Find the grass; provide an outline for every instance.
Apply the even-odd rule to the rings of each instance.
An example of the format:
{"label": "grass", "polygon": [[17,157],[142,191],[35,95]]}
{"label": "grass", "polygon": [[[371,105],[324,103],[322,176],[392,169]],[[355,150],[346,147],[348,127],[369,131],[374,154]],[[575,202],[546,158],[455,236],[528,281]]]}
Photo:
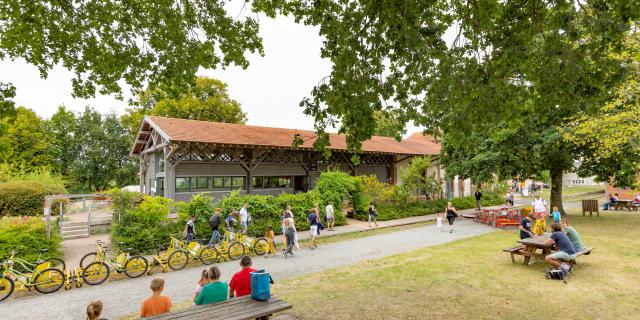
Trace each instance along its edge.
{"label": "grass", "polygon": [[293,316],[302,319],[545,319],[549,318],[614,319],[637,319],[640,311],[640,239],[636,236],[640,231],[640,214],[602,213],[599,219],[573,215],[569,216],[571,223],[581,234],[586,245],[597,248],[591,255],[581,257],[569,283],[544,279],[545,264],[539,262],[530,267],[511,263],[509,255],[500,250],[515,244],[518,231],[503,231],[385,258],[367,261],[357,265],[342,267],[296,278],[278,283],[271,289],[275,294],[293,304]]}
{"label": "grass", "polygon": [[[580,200],[580,199],[585,197],[589,198],[597,195],[604,196],[605,189],[604,186],[576,186],[572,187],[564,187],[562,197],[563,197],[563,201],[567,202]],[[550,189],[546,188],[541,191],[541,197],[545,199],[550,199]],[[531,194],[528,198],[534,199]]]}

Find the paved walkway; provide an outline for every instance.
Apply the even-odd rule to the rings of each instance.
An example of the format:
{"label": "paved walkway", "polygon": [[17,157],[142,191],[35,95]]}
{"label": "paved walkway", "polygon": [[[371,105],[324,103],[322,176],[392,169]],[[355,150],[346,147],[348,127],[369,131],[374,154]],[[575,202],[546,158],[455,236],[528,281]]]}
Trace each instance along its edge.
{"label": "paved walkway", "polygon": [[[469,221],[462,220],[456,223],[456,231],[452,234],[446,232],[440,233],[433,225],[327,244],[315,250],[306,250],[296,251],[294,256],[290,258],[275,257],[267,259],[260,257],[254,259],[254,267],[259,269],[263,268],[271,272],[275,281],[346,265],[354,264],[361,261],[389,256],[423,247],[433,246],[492,232],[496,229]],[[102,300],[105,307],[103,317],[113,318],[137,312],[142,299],[149,295],[148,287],[151,277],[144,276],[137,279],[127,279],[119,281],[110,281],[98,286],[84,286],[83,288],[57,292],[49,295],[35,295],[0,303],[0,315],[5,319],[83,319],[87,302],[94,300]],[[165,294],[169,295],[176,303],[192,299],[193,290],[203,267],[196,267],[159,275],[166,280]],[[218,264],[224,280],[228,281],[234,272],[239,269],[237,260]]]}

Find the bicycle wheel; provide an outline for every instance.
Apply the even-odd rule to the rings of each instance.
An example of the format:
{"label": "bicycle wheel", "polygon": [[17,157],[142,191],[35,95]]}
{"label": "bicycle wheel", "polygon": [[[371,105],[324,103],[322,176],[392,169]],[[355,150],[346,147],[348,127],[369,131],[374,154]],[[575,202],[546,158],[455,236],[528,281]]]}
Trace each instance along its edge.
{"label": "bicycle wheel", "polygon": [[198,258],[203,264],[208,265],[218,261],[218,254],[217,250],[213,247],[206,247],[201,250],[201,251],[198,257]]}
{"label": "bicycle wheel", "polygon": [[90,285],[98,285],[106,281],[109,276],[110,272],[108,265],[103,262],[96,261],[89,264],[83,271],[81,276],[84,282]]}
{"label": "bicycle wheel", "polygon": [[268,246],[268,242],[266,238],[262,237],[255,239],[255,241],[253,245],[253,252],[256,254],[261,256],[265,254],[267,250]]}
{"label": "bicycle wheel", "polygon": [[136,278],[141,276],[147,271],[149,263],[148,263],[147,259],[141,256],[134,256],[129,259],[125,264],[124,268],[125,268],[124,272],[128,277],[132,278]]}
{"label": "bicycle wheel", "polygon": [[54,258],[49,258],[43,261],[43,263],[50,263],[50,268],[53,268],[61,270],[66,270],[66,264],[63,259],[52,257]]}
{"label": "bicycle wheel", "polygon": [[14,290],[15,285],[12,279],[5,277],[1,277],[0,280],[0,301],[2,301],[6,299],[11,295]]}
{"label": "bicycle wheel", "polygon": [[235,260],[239,259],[243,256],[245,255],[245,245],[240,242],[233,242],[229,247],[227,251],[227,253],[230,259]]}
{"label": "bicycle wheel", "polygon": [[44,270],[36,275],[34,282],[34,287],[38,292],[46,294],[55,292],[61,288],[64,284],[65,277],[63,272],[61,270],[53,268],[49,268]]}
{"label": "bicycle wheel", "polygon": [[83,256],[80,261],[80,266],[81,268],[85,268],[87,266],[91,263],[95,261],[96,261],[97,255],[97,253],[96,252],[92,252]]}
{"label": "bicycle wheel", "polygon": [[187,254],[185,252],[181,251],[176,251],[172,253],[171,254],[168,259],[168,266],[173,270],[179,270],[183,269],[187,265],[189,258]]}

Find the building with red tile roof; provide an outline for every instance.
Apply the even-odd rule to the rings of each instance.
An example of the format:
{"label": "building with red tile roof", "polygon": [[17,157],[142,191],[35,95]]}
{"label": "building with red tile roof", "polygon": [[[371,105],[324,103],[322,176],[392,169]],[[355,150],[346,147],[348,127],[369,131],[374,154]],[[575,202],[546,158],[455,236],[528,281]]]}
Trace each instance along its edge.
{"label": "building with red tile roof", "polygon": [[[205,192],[219,199],[233,190],[238,190],[242,193],[261,194],[272,194],[303,191],[312,188],[319,173],[330,168],[346,171],[354,175],[375,174],[380,181],[398,182],[398,166],[406,165],[411,158],[417,156],[437,157],[440,151],[440,144],[431,137],[417,133],[401,141],[388,137],[375,136],[363,142],[358,166],[351,162],[352,153],[347,149],[346,138],[343,134],[329,133],[331,157],[325,158],[322,152],[312,149],[317,136],[313,131],[181,119],[153,116],[145,116],[131,151],[132,155],[140,158],[141,193],[160,195],[178,200],[188,200],[192,195]],[[300,145],[294,146],[294,139],[302,141]]]}

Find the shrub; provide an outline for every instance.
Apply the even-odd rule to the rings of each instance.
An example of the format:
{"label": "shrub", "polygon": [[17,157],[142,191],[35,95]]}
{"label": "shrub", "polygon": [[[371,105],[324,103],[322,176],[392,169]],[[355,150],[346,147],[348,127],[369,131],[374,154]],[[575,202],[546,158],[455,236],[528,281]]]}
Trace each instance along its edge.
{"label": "shrub", "polygon": [[[58,184],[38,181],[27,180],[25,181],[13,181],[0,184],[0,216],[38,216],[43,214],[44,199],[45,195],[62,194],[66,193],[66,189]],[[59,204],[67,201],[65,200],[57,200],[52,202],[51,213],[55,214],[59,212]],[[63,210],[66,210],[66,206],[63,206]]]}
{"label": "shrub", "polygon": [[[238,211],[244,203],[248,203],[248,210],[251,215],[252,221],[249,230],[250,235],[255,236],[264,236],[267,226],[271,224],[276,232],[281,232],[281,219],[282,213],[287,205],[291,206],[297,231],[306,230],[310,227],[307,222],[307,214],[312,207],[317,203],[320,207],[321,212],[323,203],[318,192],[314,190],[306,193],[292,194],[283,193],[277,196],[245,195],[240,195],[236,192],[220,201],[219,205],[223,211],[223,217],[226,217],[231,209]],[[340,225],[345,224],[346,220],[343,215],[336,214],[336,225]]]}
{"label": "shrub", "polygon": [[126,210],[133,209],[143,201],[143,196],[141,193],[137,192],[128,191],[117,188],[113,188],[105,192],[104,194],[111,198],[113,213],[113,221],[118,221],[122,216]]}
{"label": "shrub", "polygon": [[121,221],[113,223],[111,229],[111,233],[112,243],[117,246],[117,242],[124,242],[126,247],[132,247],[144,254],[154,252],[160,247],[169,243],[169,235],[173,233],[179,238],[182,236],[180,226],[168,217],[173,202],[169,199],[161,197],[157,197],[145,196],[142,202],[135,208],[125,210]]}
{"label": "shrub", "polygon": [[[443,212],[447,205],[448,199],[438,199],[422,202],[415,202],[403,206],[399,205],[377,205],[378,219],[382,221],[407,217],[425,215]],[[461,197],[451,199],[452,204],[456,209],[461,210],[472,208],[476,206],[474,197]],[[482,205],[485,206],[498,205],[503,203],[502,198],[499,194],[493,193],[484,193],[482,201]],[[367,216],[359,216],[358,218],[362,220],[366,220]]]}
{"label": "shrub", "polygon": [[[367,198],[364,194],[364,187],[360,179],[351,176],[341,171],[327,171],[322,173],[316,182],[314,189],[318,194],[320,201],[320,205],[325,205],[331,201],[338,212],[342,210],[344,200],[349,199],[356,214],[365,212],[368,204]],[[336,214],[336,223],[339,218]]]}
{"label": "shrub", "polygon": [[[191,198],[190,201],[186,203],[182,202],[177,205],[178,209],[179,225],[184,228],[188,219],[190,219],[193,215],[197,217],[195,228],[197,238],[205,238],[206,236],[211,234],[210,228],[208,221],[215,210],[216,207],[213,203],[213,198],[202,194],[198,194]],[[182,229],[180,235],[181,236],[184,229]],[[222,223],[220,227],[222,229]]]}
{"label": "shrub", "polygon": [[4,259],[7,258],[12,250],[16,250],[18,252],[17,256],[28,261],[36,261],[40,249],[48,249],[47,253],[43,254],[43,258],[56,257],[62,258],[59,250],[60,246],[60,242],[59,233],[55,223],[51,222],[50,240],[46,240],[46,228],[45,223],[41,218],[31,217],[2,217],[0,220],[0,258]]}

